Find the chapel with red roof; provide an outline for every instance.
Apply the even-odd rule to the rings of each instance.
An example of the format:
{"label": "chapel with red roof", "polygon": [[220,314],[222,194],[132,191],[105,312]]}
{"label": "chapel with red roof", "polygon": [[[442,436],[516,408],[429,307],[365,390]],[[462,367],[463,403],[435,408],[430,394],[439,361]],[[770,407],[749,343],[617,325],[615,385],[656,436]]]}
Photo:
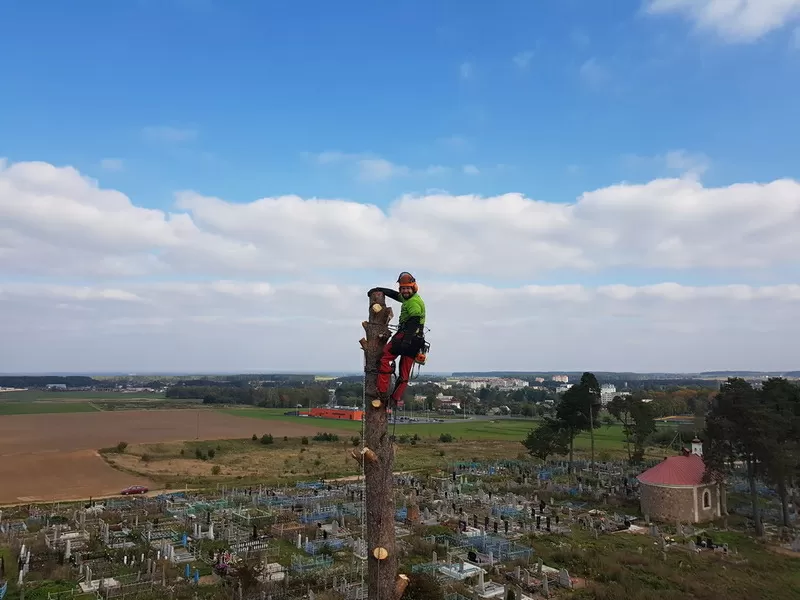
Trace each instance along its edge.
{"label": "chapel with red roof", "polygon": [[710,521],[723,516],[726,512],[726,498],[724,485],[717,483],[704,483],[703,478],[705,471],[701,440],[694,438],[690,450],[684,448],[681,455],[668,457],[658,464],[640,474],[637,478],[640,484],[640,502],[642,513],[657,521],[671,522],[696,523]]}

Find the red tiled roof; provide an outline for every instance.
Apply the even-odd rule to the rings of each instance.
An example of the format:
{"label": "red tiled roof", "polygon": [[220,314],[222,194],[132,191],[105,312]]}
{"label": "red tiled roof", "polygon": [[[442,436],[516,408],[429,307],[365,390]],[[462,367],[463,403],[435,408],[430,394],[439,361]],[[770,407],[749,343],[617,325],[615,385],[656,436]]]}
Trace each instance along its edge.
{"label": "red tiled roof", "polygon": [[694,454],[683,456],[674,456],[666,459],[655,466],[640,474],[637,479],[643,484],[685,486],[697,486],[703,484],[702,480],[705,470],[705,464],[701,456]]}

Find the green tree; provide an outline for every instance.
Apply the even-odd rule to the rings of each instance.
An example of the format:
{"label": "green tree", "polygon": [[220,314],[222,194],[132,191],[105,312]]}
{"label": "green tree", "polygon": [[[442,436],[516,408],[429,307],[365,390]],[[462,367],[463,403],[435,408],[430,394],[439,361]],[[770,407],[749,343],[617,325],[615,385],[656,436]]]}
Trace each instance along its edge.
{"label": "green tree", "polygon": [[568,466],[568,473],[572,475],[574,452],[574,438],[581,432],[590,429],[589,404],[585,391],[578,384],[566,390],[556,408],[556,419],[559,425],[559,429],[567,434],[569,455]]}
{"label": "green tree", "polygon": [[630,461],[634,464],[639,464],[643,461],[646,443],[651,434],[656,431],[656,427],[652,409],[649,403],[642,402],[641,400],[633,400],[630,407],[633,424],[631,432],[634,444],[634,451]]}
{"label": "green tree", "polygon": [[431,411],[435,410],[436,400],[437,396],[435,392],[430,392],[432,393],[427,394],[425,400],[425,405],[424,410]]}
{"label": "green tree", "polygon": [[557,419],[545,418],[538,426],[530,431],[525,439],[521,442],[527,449],[529,454],[545,462],[549,456],[566,454],[570,447],[569,431],[563,428]]}
{"label": "green tree", "polygon": [[631,452],[632,429],[633,419],[631,413],[631,407],[633,403],[637,401],[631,396],[618,396],[614,397],[607,407],[610,414],[622,424],[628,458],[630,462],[632,457]]}
{"label": "green tree", "polygon": [[589,372],[584,372],[578,385],[583,395],[588,406],[589,427],[591,448],[591,469],[594,473],[595,467],[595,454],[594,429],[600,425],[597,415],[602,408],[600,386],[594,374]]}
{"label": "green tree", "polygon": [[776,484],[782,507],[782,521],[784,526],[790,527],[787,484],[796,472],[800,463],[800,387],[783,378],[771,378],[764,382],[761,391],[761,399],[768,414],[770,436],[767,438],[764,458],[766,475],[769,480]]}
{"label": "green tree", "polygon": [[729,378],[721,387],[706,420],[704,459],[706,470],[704,477],[706,481],[722,481],[725,474],[735,462],[741,461],[746,465],[752,508],[752,515],[757,536],[764,536],[764,529],[758,500],[757,479],[762,474],[765,466],[761,460],[769,455],[771,448],[770,438],[772,420],[760,396],[747,381],[741,378]]}

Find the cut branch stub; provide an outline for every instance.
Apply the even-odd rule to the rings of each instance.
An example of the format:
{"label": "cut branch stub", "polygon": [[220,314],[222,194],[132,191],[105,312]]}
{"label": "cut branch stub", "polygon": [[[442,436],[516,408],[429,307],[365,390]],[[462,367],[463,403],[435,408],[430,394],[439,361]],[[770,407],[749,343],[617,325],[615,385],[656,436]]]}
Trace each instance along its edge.
{"label": "cut branch stub", "polygon": [[388,550],[382,547],[376,547],[373,551],[373,555],[377,560],[382,561],[386,559],[389,555]]}
{"label": "cut branch stub", "polygon": [[378,462],[378,458],[376,454],[368,447],[364,447],[361,451],[361,455],[365,458],[364,459],[373,464]]}
{"label": "cut branch stub", "polygon": [[399,574],[396,580],[395,585],[395,589],[394,600],[400,600],[409,584],[409,578],[404,574]]}

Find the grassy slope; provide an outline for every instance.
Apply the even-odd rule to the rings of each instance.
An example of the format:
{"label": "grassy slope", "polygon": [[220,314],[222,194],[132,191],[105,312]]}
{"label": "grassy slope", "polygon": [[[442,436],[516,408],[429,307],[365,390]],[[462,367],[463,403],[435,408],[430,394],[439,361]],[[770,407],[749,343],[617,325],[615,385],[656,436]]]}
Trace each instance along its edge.
{"label": "grassy slope", "polygon": [[567,545],[559,538],[537,538],[534,543],[537,553],[546,564],[566,567],[572,576],[588,577],[594,580],[587,589],[577,591],[576,597],[609,600],[683,600],[689,598],[709,600],[756,598],[798,598],[800,593],[800,560],[771,553],[750,536],[740,533],[715,531],[712,535],[716,543],[728,543],[731,549],[740,552],[738,556],[725,556],[715,553],[691,554],[685,551],[670,549],[664,562],[658,547],[650,536],[623,534],[605,535],[595,539],[588,532],[576,530]]}
{"label": "grassy slope", "polygon": [[[161,483],[201,485],[224,481],[244,483],[253,482],[284,484],[297,480],[357,475],[360,471],[359,464],[350,456],[354,447],[349,433],[345,433],[335,442],[320,442],[312,440],[306,445],[298,438],[274,438],[274,443],[266,445],[252,440],[226,440],[132,445],[122,454],[112,452],[104,454],[105,460],[115,467],[126,472],[143,475]],[[424,439],[420,442],[399,444],[396,450],[394,467],[397,471],[444,468],[451,463],[466,460],[498,460],[506,458],[516,459],[525,449],[518,442],[498,441],[490,445],[482,441],[459,441],[444,443]],[[207,457],[209,448],[214,450],[214,458],[196,459],[197,448]],[[214,473],[214,466],[219,467],[219,473]]]}

